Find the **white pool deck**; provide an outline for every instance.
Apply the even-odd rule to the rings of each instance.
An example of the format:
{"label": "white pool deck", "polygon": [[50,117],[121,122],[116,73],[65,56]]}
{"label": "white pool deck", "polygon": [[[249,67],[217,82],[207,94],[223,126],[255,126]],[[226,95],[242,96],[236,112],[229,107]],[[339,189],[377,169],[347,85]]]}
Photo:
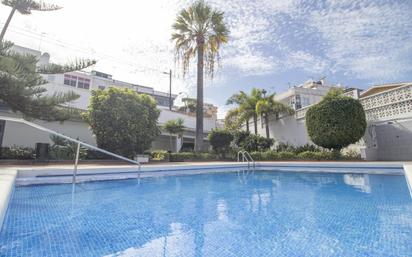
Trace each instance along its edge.
{"label": "white pool deck", "polygon": [[[240,170],[238,168],[247,169],[247,164],[235,162],[187,162],[183,163],[171,163],[143,165],[139,176],[137,166],[127,165],[79,165],[78,174],[76,178],[76,182],[81,182],[105,180],[141,178],[164,176],[183,175],[192,175],[209,173],[226,172]],[[307,172],[348,173],[404,175],[408,184],[412,196],[412,162],[256,162],[256,170],[270,170],[296,172]],[[52,165],[48,166],[0,166],[0,231],[15,184],[21,186],[35,184],[43,184],[72,183],[73,173],[73,165]]]}

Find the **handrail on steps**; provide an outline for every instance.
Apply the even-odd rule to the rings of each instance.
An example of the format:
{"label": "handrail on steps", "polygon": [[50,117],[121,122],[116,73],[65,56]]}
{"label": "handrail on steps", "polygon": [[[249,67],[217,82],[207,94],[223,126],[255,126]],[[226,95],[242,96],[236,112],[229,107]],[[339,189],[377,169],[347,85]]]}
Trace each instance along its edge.
{"label": "handrail on steps", "polygon": [[140,162],[125,157],[91,145],[70,137],[47,128],[20,118],[16,118],[3,116],[0,116],[0,120],[4,120],[24,124],[37,129],[63,138],[70,141],[77,143],[77,146],[74,166],[72,183],[74,184],[76,183],[77,169],[79,158],[80,148],[80,144],[86,147],[100,152],[122,160],[128,162],[138,165],[138,177],[140,180],[141,166]]}
{"label": "handrail on steps", "polygon": [[243,162],[247,161],[248,163],[248,168],[250,168],[250,162],[252,162],[253,166],[254,169],[255,167],[255,162],[253,158],[251,156],[249,152],[245,151],[239,151],[237,155],[237,161],[240,162],[240,157],[242,157],[242,162]]}

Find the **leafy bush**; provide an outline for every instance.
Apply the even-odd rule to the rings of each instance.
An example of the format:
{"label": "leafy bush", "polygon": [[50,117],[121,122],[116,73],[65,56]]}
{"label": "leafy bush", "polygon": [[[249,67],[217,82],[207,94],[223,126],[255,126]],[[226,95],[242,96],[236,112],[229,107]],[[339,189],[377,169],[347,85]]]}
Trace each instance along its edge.
{"label": "leafy bush", "polygon": [[309,108],[306,115],[306,123],[308,134],[311,139],[316,145],[329,149],[334,149],[336,152],[349,145],[358,141],[364,135],[367,124],[364,110],[361,104],[358,100],[352,98],[340,96],[328,96],[319,103]]}
{"label": "leafy bush", "polygon": [[309,151],[305,151],[300,153],[296,156],[300,159],[307,160],[315,160],[316,158],[316,161],[318,157],[316,152]]}
{"label": "leafy bush", "polygon": [[231,131],[220,129],[215,129],[209,134],[208,138],[213,150],[218,153],[222,155],[223,158],[225,158],[225,154],[230,150],[230,144],[234,138],[234,136],[229,132]]}
{"label": "leafy bush", "polygon": [[342,158],[344,159],[351,160],[360,160],[361,158],[361,156],[359,152],[352,150],[351,150],[347,151],[347,152],[343,154]]}
{"label": "leafy bush", "polygon": [[35,158],[35,151],[33,148],[25,147],[14,146],[12,147],[1,147],[0,150],[0,159],[21,160],[31,160]]}
{"label": "leafy bush", "polygon": [[244,142],[242,147],[241,148],[249,152],[258,151],[265,151],[269,149],[273,145],[274,141],[273,139],[263,137],[256,135],[248,135],[250,136],[246,137]]}
{"label": "leafy bush", "polygon": [[169,152],[165,150],[154,150],[156,151],[152,151],[150,155],[152,159],[152,160],[159,161],[165,161],[169,159]]}
{"label": "leafy bush", "polygon": [[146,150],[150,148],[152,142],[159,133],[157,122],[160,112],[156,106],[156,101],[151,97],[147,95],[138,93],[129,89],[110,88],[103,90],[93,90],[87,112],[84,116],[95,134],[97,143],[99,147],[118,154],[132,158],[137,154],[141,154]]}
{"label": "leafy bush", "polygon": [[[57,136],[52,135],[50,138],[52,140],[53,144],[51,145],[49,154],[51,159],[60,160],[71,160],[75,159],[76,154],[77,150],[77,143],[73,142]],[[87,155],[87,150],[84,146],[80,146],[79,155],[79,159],[84,159]]]}
{"label": "leafy bush", "polygon": [[173,162],[193,161],[216,160],[218,160],[220,159],[218,155],[210,153],[205,153],[185,152],[181,152],[179,153],[170,153],[170,161]]}
{"label": "leafy bush", "polygon": [[285,151],[289,152],[293,152],[297,154],[301,153],[306,151],[317,152],[321,151],[321,149],[315,145],[310,144],[306,144],[302,146],[296,146],[298,147],[285,143],[279,143],[276,149],[279,152]]}
{"label": "leafy bush", "polygon": [[234,146],[238,147],[239,148],[243,148],[244,146],[244,144],[247,138],[251,135],[250,132],[244,131],[237,131],[233,133],[233,142]]}
{"label": "leafy bush", "polygon": [[290,160],[297,159],[297,155],[293,152],[289,152],[285,151],[283,152],[278,152],[278,158],[281,160]]}

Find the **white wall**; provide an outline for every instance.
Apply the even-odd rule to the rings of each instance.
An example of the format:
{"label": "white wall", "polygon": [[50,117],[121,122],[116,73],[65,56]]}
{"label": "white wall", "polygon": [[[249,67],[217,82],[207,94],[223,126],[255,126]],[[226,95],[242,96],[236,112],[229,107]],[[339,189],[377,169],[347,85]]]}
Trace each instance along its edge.
{"label": "white wall", "polygon": [[[299,146],[307,144],[311,142],[307,134],[306,127],[304,119],[296,119],[293,115],[276,120],[272,116],[269,122],[269,130],[270,138],[274,138],[277,143],[286,143],[294,145]],[[262,126],[260,119],[258,119],[258,134],[265,137],[266,135],[265,125]],[[250,130],[253,134],[254,128],[253,121],[250,125]]]}
{"label": "white wall", "polygon": [[[5,131],[4,133],[2,146],[17,146],[34,147],[36,143],[52,143],[49,134],[23,124],[7,121],[6,122]],[[96,145],[94,137],[92,133],[89,129],[87,124],[83,122],[65,121],[64,123],[56,122],[52,122],[34,121],[35,123],[76,139],[77,138],[82,141],[89,144]]]}

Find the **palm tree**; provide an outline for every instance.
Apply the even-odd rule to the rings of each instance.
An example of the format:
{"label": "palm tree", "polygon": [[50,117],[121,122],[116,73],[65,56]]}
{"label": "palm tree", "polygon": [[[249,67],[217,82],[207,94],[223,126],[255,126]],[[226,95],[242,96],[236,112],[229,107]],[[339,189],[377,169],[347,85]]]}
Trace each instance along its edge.
{"label": "palm tree", "polygon": [[16,10],[17,11],[23,15],[27,15],[31,14],[31,11],[52,11],[61,9],[62,8],[56,5],[43,3],[42,1],[38,2],[31,0],[2,0],[2,4],[3,4],[12,8],[12,9],[1,32],[0,37],[0,42],[2,42],[7,29],[13,16]]}
{"label": "palm tree", "polygon": [[265,97],[257,102],[256,107],[256,114],[261,115],[264,120],[265,124],[266,132],[266,138],[270,138],[269,129],[269,119],[270,115],[274,115],[277,119],[281,113],[293,114],[294,110],[288,106],[282,103],[275,100],[274,98],[275,94],[273,94],[266,97]]}
{"label": "palm tree", "polygon": [[169,120],[164,124],[163,128],[169,133],[170,137],[170,147],[171,151],[173,149],[172,138],[173,135],[176,135],[176,138],[182,136],[184,131],[184,120],[181,118],[179,118],[175,120]]}
{"label": "palm tree", "polygon": [[203,83],[204,67],[209,75],[213,78],[214,67],[216,60],[219,60],[219,52],[220,46],[228,41],[229,30],[223,20],[224,13],[213,9],[202,0],[198,0],[186,9],[184,9],[179,13],[173,26],[174,32],[172,35],[172,40],[175,44],[176,56],[178,61],[182,63],[183,71],[184,75],[189,67],[190,60],[197,55],[197,92],[196,129],[195,150],[198,152],[202,150],[203,138]]}
{"label": "palm tree", "polygon": [[237,94],[232,95],[228,100],[226,104],[237,104],[238,106],[239,119],[246,122],[246,130],[249,131],[249,120],[253,117],[254,128],[254,132],[256,135],[258,134],[257,129],[257,120],[256,105],[259,100],[263,99],[263,90],[259,89],[253,88],[249,96],[245,92],[241,91]]}

